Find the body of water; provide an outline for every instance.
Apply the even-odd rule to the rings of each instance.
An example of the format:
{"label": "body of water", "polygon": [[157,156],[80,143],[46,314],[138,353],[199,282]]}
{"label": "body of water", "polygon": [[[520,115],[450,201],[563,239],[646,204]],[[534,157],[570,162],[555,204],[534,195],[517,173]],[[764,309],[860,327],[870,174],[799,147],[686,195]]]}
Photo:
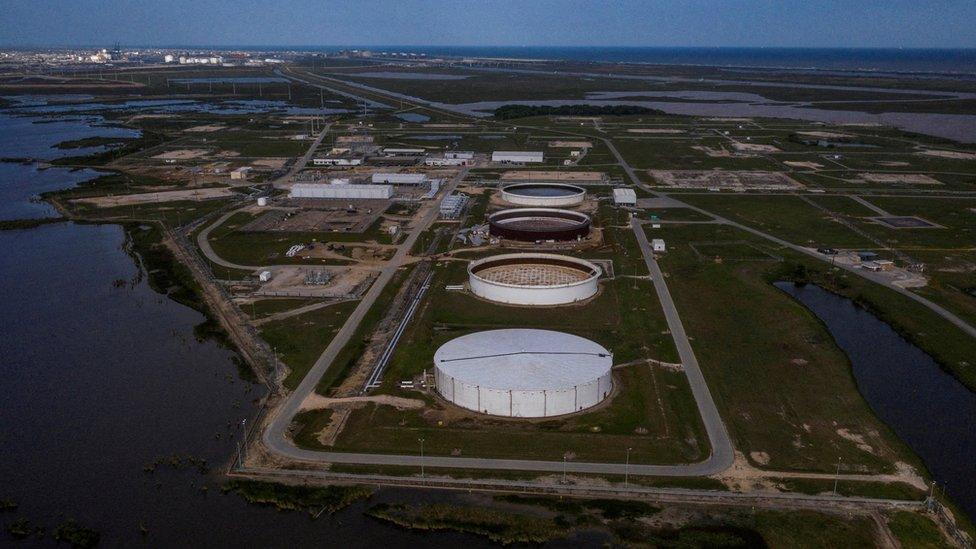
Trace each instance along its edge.
{"label": "body of water", "polygon": [[73,113],[93,113],[101,111],[136,111],[158,113],[171,113],[200,112],[221,115],[235,115],[277,112],[299,115],[304,114],[337,114],[351,112],[346,109],[298,107],[282,100],[231,100],[216,102],[205,102],[193,100],[149,99],[145,100],[134,100],[116,103],[52,103],[34,106],[23,106],[15,109],[18,113],[51,115]]}
{"label": "body of water", "polygon": [[776,286],[806,306],[824,323],[838,345],[849,357],[859,390],[876,414],[922,459],[936,481],[945,486],[950,496],[963,507],[971,518],[976,518],[976,477],[973,473],[976,448],[976,395],[939,367],[933,358],[898,334],[887,324],[849,300],[814,285],[799,286],[781,281]]}
{"label": "body of water", "polygon": [[[377,502],[474,503],[466,494],[385,489],[335,515],[313,520],[306,514],[250,505],[234,494],[221,494],[219,470],[234,452],[241,419],[252,416],[263,388],[238,380],[232,352],[210,341],[197,341],[192,327],[205,319],[200,313],[171,301],[148,286],[143,271],[123,249],[125,238],[120,226],[63,223],[26,230],[0,232],[0,276],[6,282],[0,286],[0,317],[5,333],[0,342],[0,372],[5,380],[3,405],[0,409],[0,488],[0,498],[15,501],[19,508],[0,517],[2,525],[23,518],[48,530],[44,539],[32,539],[30,546],[56,545],[50,532],[68,518],[102,533],[102,546],[219,547],[339,546],[344,547],[407,546],[492,547],[482,538],[451,533],[428,534],[405,531],[366,517],[362,511]],[[144,471],[145,466],[168,456],[205,460],[215,471],[202,473],[192,466],[157,466],[154,473]],[[583,534],[553,546],[599,546],[604,537]]]}
{"label": "body of water", "polygon": [[[84,225],[65,222],[21,230],[0,231],[0,303],[0,323],[5,331],[0,341],[0,375],[5,381],[0,417],[0,499],[15,501],[18,509],[0,514],[0,546],[13,541],[1,527],[24,518],[47,533],[20,543],[26,546],[64,547],[53,540],[53,528],[69,519],[100,532],[103,547],[226,547],[337,546],[353,548],[382,546],[495,547],[483,538],[463,534],[410,532],[365,516],[362,512],[375,503],[441,503],[485,506],[491,497],[451,492],[384,489],[334,515],[312,520],[309,515],[247,504],[235,494],[221,494],[221,469],[233,457],[242,419],[253,417],[264,388],[239,380],[233,352],[212,341],[196,340],[193,327],[204,320],[203,314],[172,301],[149,286],[143,266],[127,252],[125,231],[118,225]],[[7,218],[49,214],[45,206],[27,202],[27,194],[68,187],[97,174],[89,170],[42,169],[36,164],[0,163],[0,216]],[[15,138],[0,142],[0,155],[43,156],[53,139],[19,133],[20,138],[35,145],[23,147]],[[603,533],[582,532],[551,547],[601,547],[607,538]],[[150,473],[146,466],[175,457],[181,466],[159,465]],[[45,132],[47,124],[23,125],[22,129]],[[206,471],[187,463],[206,461]]]}
{"label": "body of water", "polygon": [[[573,61],[715,66],[730,67],[786,68],[799,70],[848,71],[866,73],[937,73],[961,75],[976,75],[976,49],[838,48],[718,48],[696,47],[529,47],[507,46],[503,47],[433,46],[371,46],[366,48],[375,52],[400,52],[442,56],[564,60]],[[320,48],[327,51],[356,48],[356,46],[332,47]]]}
{"label": "body of water", "polygon": [[402,120],[409,122],[417,123],[426,122],[430,120],[429,116],[418,113],[409,112],[395,113],[394,116]]}

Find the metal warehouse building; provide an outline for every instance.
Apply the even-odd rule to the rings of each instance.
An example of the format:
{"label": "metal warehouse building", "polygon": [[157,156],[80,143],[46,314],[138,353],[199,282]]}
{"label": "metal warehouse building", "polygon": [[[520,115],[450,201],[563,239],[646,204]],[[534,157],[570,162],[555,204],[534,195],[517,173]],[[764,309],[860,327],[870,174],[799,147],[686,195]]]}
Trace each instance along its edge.
{"label": "metal warehouse building", "polygon": [[504,329],[473,333],[448,341],[437,350],[434,356],[436,388],[442,397],[460,407],[491,415],[526,418],[555,416],[577,412],[596,405],[610,395],[613,386],[612,375],[613,355],[595,342],[573,335],[555,331],[527,329]]}
{"label": "metal warehouse building", "polygon": [[636,192],[632,189],[628,188],[613,188],[613,200],[615,205],[621,205],[636,206],[637,200]]}
{"label": "metal warehouse building", "polygon": [[491,158],[492,162],[509,163],[540,163],[544,162],[544,153],[541,151],[494,151]]}
{"label": "metal warehouse building", "polygon": [[409,185],[422,185],[428,183],[428,178],[426,174],[418,173],[375,173],[370,177],[373,184]]}
{"label": "metal warehouse building", "polygon": [[297,183],[292,187],[289,198],[318,198],[341,199],[390,199],[393,195],[393,188],[389,185],[332,184]]}

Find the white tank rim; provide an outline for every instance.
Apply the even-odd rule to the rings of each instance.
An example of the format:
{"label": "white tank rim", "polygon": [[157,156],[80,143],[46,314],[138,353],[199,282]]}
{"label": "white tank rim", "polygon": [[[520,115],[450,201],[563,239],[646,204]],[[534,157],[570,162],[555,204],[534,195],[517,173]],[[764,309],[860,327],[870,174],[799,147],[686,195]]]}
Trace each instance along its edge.
{"label": "white tank rim", "polygon": [[[470,262],[467,268],[468,278],[476,278],[483,283],[496,286],[529,290],[540,290],[555,289],[579,286],[589,284],[602,276],[603,270],[599,265],[583,259],[558,254],[538,253],[513,253],[509,254],[501,254],[475,260]],[[533,259],[551,259],[571,262],[590,269],[593,273],[582,280],[563,284],[541,285],[526,285],[492,281],[484,279],[473,272],[474,268],[491,262],[514,258],[525,259],[529,262]]]}

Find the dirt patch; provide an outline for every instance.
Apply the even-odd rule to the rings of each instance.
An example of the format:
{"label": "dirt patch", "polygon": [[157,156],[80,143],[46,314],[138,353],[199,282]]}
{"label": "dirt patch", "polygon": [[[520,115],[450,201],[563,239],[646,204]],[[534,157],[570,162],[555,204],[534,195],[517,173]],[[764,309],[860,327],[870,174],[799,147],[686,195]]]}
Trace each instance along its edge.
{"label": "dirt patch", "polygon": [[780,152],[780,149],[772,145],[754,143],[740,142],[733,142],[732,146],[736,151],[752,153],[771,153]]}
{"label": "dirt patch", "polygon": [[592,148],[593,146],[592,142],[588,141],[549,141],[547,145],[551,148],[574,148],[578,149],[587,148]]}
{"label": "dirt patch", "polygon": [[168,151],[156,155],[151,158],[163,160],[188,160],[198,158],[206,155],[210,152],[209,149],[183,149],[179,150]]}
{"label": "dirt patch", "polygon": [[813,169],[820,169],[824,167],[823,165],[815,162],[805,161],[784,161],[783,163],[788,166],[796,168]]}
{"label": "dirt patch", "polygon": [[421,409],[426,405],[423,400],[400,397],[389,395],[379,395],[337,398],[326,397],[313,392],[305,398],[300,407],[300,411],[323,409],[331,409],[335,410],[346,409],[358,409],[370,403],[381,405],[391,406],[399,410],[412,410]]}
{"label": "dirt patch", "polygon": [[198,201],[222,198],[236,194],[231,189],[224,187],[159,192],[85,198],[72,200],[72,202],[92,204],[98,207],[110,207],[151,203],[156,203],[178,201]]}
{"label": "dirt patch", "polygon": [[853,443],[861,450],[870,453],[874,453],[873,447],[865,442],[864,436],[853,432],[845,428],[836,429],[836,433],[843,438]]}
{"label": "dirt patch", "polygon": [[213,132],[225,129],[227,126],[220,124],[209,124],[207,125],[201,125],[195,126],[188,128],[183,131],[194,133],[206,133]]}
{"label": "dirt patch", "polygon": [[288,160],[284,158],[259,158],[251,161],[251,164],[258,166],[270,168],[275,169],[282,168]]}
{"label": "dirt patch", "polygon": [[925,174],[907,173],[862,173],[858,175],[861,180],[868,183],[887,184],[903,184],[934,185],[942,185],[941,182]]}
{"label": "dirt patch", "polygon": [[750,458],[757,463],[761,465],[768,465],[770,460],[770,456],[766,452],[758,451],[750,452]]}
{"label": "dirt patch", "polygon": [[783,172],[681,170],[670,171],[660,170],[649,170],[648,173],[661,185],[677,188],[706,189],[712,188],[738,190],[752,189],[757,190],[793,190],[806,188]]}
{"label": "dirt patch", "polygon": [[931,156],[950,159],[965,160],[976,160],[976,153],[956,151],[936,150],[924,150],[916,153],[920,155]]}

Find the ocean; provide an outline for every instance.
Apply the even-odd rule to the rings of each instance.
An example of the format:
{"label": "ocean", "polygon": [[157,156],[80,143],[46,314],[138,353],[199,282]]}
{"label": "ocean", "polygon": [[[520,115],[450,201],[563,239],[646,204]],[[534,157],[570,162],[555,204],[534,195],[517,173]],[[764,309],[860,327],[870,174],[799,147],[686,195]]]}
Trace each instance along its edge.
{"label": "ocean", "polygon": [[376,52],[400,52],[421,54],[457,56],[571,60],[579,61],[734,67],[783,68],[798,70],[943,74],[976,77],[976,49],[782,48],[614,47],[536,47],[499,46],[485,47],[459,46],[360,46],[337,46],[254,48],[265,50],[307,50],[329,52],[344,49],[366,49]]}

